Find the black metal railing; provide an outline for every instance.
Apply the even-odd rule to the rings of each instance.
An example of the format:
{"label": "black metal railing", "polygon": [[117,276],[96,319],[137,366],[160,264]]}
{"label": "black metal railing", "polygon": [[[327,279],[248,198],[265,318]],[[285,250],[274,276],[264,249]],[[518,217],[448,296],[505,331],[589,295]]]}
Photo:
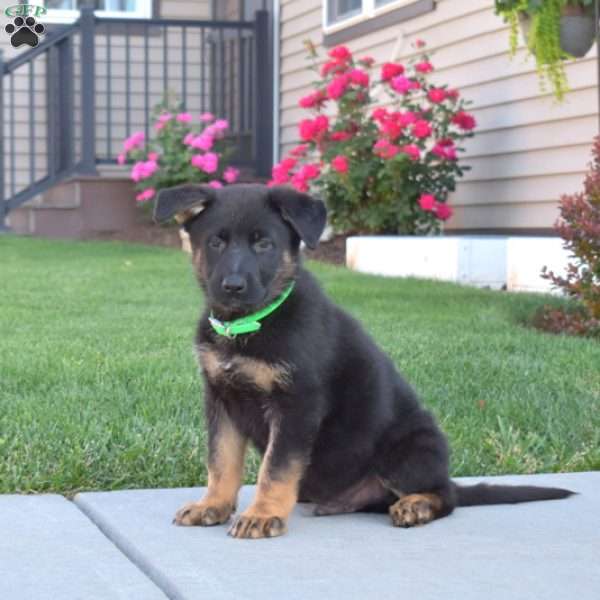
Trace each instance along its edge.
{"label": "black metal railing", "polygon": [[115,162],[124,138],[139,129],[150,135],[152,108],[169,92],[181,101],[185,110],[195,114],[210,112],[229,121],[229,138],[236,149],[232,159],[237,165],[251,168],[257,176],[268,176],[272,158],[272,103],[268,12],[258,11],[254,21],[210,21],[123,19],[97,19],[91,9],[82,9],[79,21],[5,64],[0,56],[0,228],[11,210],[73,174],[97,174],[97,165]]}

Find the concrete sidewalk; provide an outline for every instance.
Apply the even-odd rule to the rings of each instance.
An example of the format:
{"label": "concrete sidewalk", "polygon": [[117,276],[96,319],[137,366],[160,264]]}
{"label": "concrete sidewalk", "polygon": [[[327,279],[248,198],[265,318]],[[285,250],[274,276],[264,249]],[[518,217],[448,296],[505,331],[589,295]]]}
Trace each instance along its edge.
{"label": "concrete sidewalk", "polygon": [[[15,600],[57,599],[148,599],[161,598],[221,600],[281,599],[290,600],[395,600],[416,596],[421,600],[457,599],[598,600],[600,596],[600,472],[487,478],[484,481],[568,487],[580,494],[566,500],[507,506],[459,508],[452,516],[420,528],[405,530],[393,528],[385,515],[361,514],[314,518],[308,505],[297,506],[286,537],[262,540],[236,540],[226,536],[227,527],[183,528],[170,525],[174,512],[183,502],[201,497],[202,489],[145,490],[79,494],[72,503],[57,496],[0,496],[0,599]],[[240,510],[250,502],[253,488],[245,487],[240,498]],[[470,484],[483,478],[461,480]]]}

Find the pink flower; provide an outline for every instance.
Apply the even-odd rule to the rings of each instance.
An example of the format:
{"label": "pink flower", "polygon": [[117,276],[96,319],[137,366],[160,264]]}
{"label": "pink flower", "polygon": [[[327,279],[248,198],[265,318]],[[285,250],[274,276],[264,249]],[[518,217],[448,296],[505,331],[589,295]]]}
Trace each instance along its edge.
{"label": "pink flower", "polygon": [[218,155],[214,153],[207,153],[203,155],[197,155],[193,156],[191,160],[191,164],[196,167],[209,174],[216,172],[218,168],[218,164],[219,160]]}
{"label": "pink flower", "polygon": [[290,157],[286,157],[276,165],[272,169],[272,178],[268,185],[277,185],[289,182],[290,176],[290,172],[296,165],[298,161],[294,158]]}
{"label": "pink flower", "polygon": [[349,72],[349,76],[352,83],[361,87],[368,87],[370,79],[368,73],[360,69],[354,69]]}
{"label": "pink flower", "polygon": [[467,131],[474,129],[476,126],[476,121],[474,117],[470,114],[464,111],[459,111],[452,119],[452,123],[457,125],[460,128]]}
{"label": "pink flower", "polygon": [[219,189],[223,187],[223,185],[220,181],[216,180],[212,180],[208,182],[209,187],[216,189]]}
{"label": "pink flower", "polygon": [[424,120],[418,120],[413,124],[412,128],[412,132],[414,136],[420,139],[428,137],[432,132],[432,128],[429,122]]}
{"label": "pink flower", "polygon": [[309,148],[309,144],[300,144],[291,150],[290,153],[291,156],[304,156]]}
{"label": "pink flower", "polygon": [[434,207],[433,211],[439,220],[445,221],[449,219],[453,215],[453,211],[451,207],[444,203],[437,203]]}
{"label": "pink flower", "polygon": [[402,75],[398,75],[392,79],[390,84],[392,88],[396,91],[401,94],[406,94],[411,88],[411,83],[409,79]]}
{"label": "pink flower", "polygon": [[349,163],[346,157],[342,155],[338,155],[331,161],[331,165],[334,170],[340,173],[347,173],[349,169]]}
{"label": "pink flower", "polygon": [[382,107],[377,107],[379,108],[374,109],[372,113],[372,118],[376,121],[382,122],[388,115],[388,111],[387,109]]}
{"label": "pink flower", "polygon": [[338,46],[332,49],[328,52],[328,56],[338,61],[346,61],[351,58],[352,55],[347,47],[342,45],[343,46]]}
{"label": "pink flower", "polygon": [[136,195],[136,201],[141,202],[146,201],[150,199],[155,195],[156,191],[154,188],[147,188],[147,189]]}
{"label": "pink flower", "polygon": [[123,153],[122,153],[118,155],[117,159],[117,163],[120,165],[124,165],[126,162],[126,155]]}
{"label": "pink flower", "polygon": [[159,157],[158,153],[154,152],[152,152],[148,154],[148,160],[153,161],[158,161]]}
{"label": "pink flower", "polygon": [[303,192],[307,192],[309,188],[309,180],[314,179],[320,175],[320,165],[312,163],[314,164],[305,164],[299,171],[292,176],[291,181],[292,185],[299,191]]}
{"label": "pink flower", "polygon": [[333,141],[345,141],[351,138],[352,134],[346,131],[339,131],[331,133],[330,138]]}
{"label": "pink flower", "polygon": [[218,119],[213,125],[213,127],[218,131],[222,132],[229,128],[229,124],[227,120],[223,119]]}
{"label": "pink flower", "polygon": [[157,131],[159,131],[164,128],[164,127],[168,121],[170,121],[173,117],[174,116],[170,113],[162,113],[162,114],[158,116],[157,121],[154,126]]}
{"label": "pink flower", "polygon": [[324,115],[319,115],[314,120],[306,119],[300,122],[299,127],[299,133],[302,140],[305,141],[317,140],[321,138],[328,129],[329,125],[328,117]]}
{"label": "pink flower", "polygon": [[425,41],[421,39],[417,39],[416,41],[415,39],[414,46],[419,49],[420,49],[426,46],[426,42]]}
{"label": "pink flower", "polygon": [[429,90],[428,95],[429,100],[433,103],[438,104],[442,102],[446,99],[446,91],[441,88],[433,88]]}
{"label": "pink flower", "polygon": [[453,160],[457,160],[457,153],[455,148],[454,143],[451,139],[442,139],[437,142],[432,149],[431,153],[440,158],[444,159]]}
{"label": "pink flower", "polygon": [[215,117],[212,113],[208,112],[205,112],[200,115],[200,121],[207,123],[208,122],[212,122],[215,118]]}
{"label": "pink flower", "polygon": [[340,98],[345,92],[349,84],[349,79],[348,75],[344,74],[336,77],[327,87],[327,94],[329,98],[336,100]]}
{"label": "pink flower", "polygon": [[420,73],[425,74],[432,72],[434,69],[433,65],[428,61],[424,61],[417,63],[415,66],[415,70]]}
{"label": "pink flower", "polygon": [[322,65],[320,72],[322,77],[326,77],[332,72],[341,72],[345,71],[347,67],[345,63],[337,61],[328,61]]}
{"label": "pink flower", "polygon": [[176,117],[177,122],[186,123],[191,122],[193,116],[189,113],[179,113]]}
{"label": "pink flower", "polygon": [[299,106],[303,108],[309,108],[320,107],[327,99],[326,94],[322,90],[318,90],[314,92],[303,97],[299,101]]}
{"label": "pink flower", "polygon": [[214,138],[204,133],[200,135],[193,138],[190,143],[191,147],[205,151],[209,151],[212,147],[214,142]]}
{"label": "pink flower", "polygon": [[425,211],[433,211],[437,201],[434,195],[428,194],[422,194],[420,197],[418,202],[421,209]]}
{"label": "pink flower", "polygon": [[194,134],[190,132],[183,138],[183,143],[186,145],[191,145],[193,140],[195,136]]}
{"label": "pink flower", "polygon": [[409,144],[402,147],[401,151],[408,155],[410,159],[415,161],[421,159],[421,152],[417,145]]}
{"label": "pink flower", "polygon": [[451,99],[453,100],[457,100],[459,98],[460,94],[458,90],[454,89],[450,89],[446,90],[446,96]]}
{"label": "pink flower", "polygon": [[406,111],[399,114],[398,121],[403,128],[407,126],[415,123],[418,119],[417,115],[411,111]]}
{"label": "pink flower", "polygon": [[224,171],[223,175],[223,179],[228,183],[234,183],[236,182],[238,178],[240,173],[239,170],[233,167],[229,167]]}
{"label": "pink flower", "polygon": [[392,158],[397,155],[400,151],[399,147],[390,143],[387,139],[379,139],[374,145],[373,149],[374,153],[381,158],[388,159]]}
{"label": "pink flower", "polygon": [[400,64],[394,63],[385,63],[381,69],[381,79],[384,81],[388,81],[397,76],[404,74],[405,70],[404,66]]}
{"label": "pink flower", "polygon": [[319,176],[321,171],[320,166],[315,163],[307,164],[303,166],[300,172],[305,179],[313,179]]}
{"label": "pink flower", "polygon": [[139,131],[134,133],[128,138],[124,142],[123,146],[125,153],[127,153],[134,149],[142,146],[145,140],[145,136],[144,132]]}
{"label": "pink flower", "polygon": [[148,160],[150,161],[141,161],[134,164],[130,175],[131,179],[136,182],[146,179],[150,177],[157,171],[159,167],[156,161]]}

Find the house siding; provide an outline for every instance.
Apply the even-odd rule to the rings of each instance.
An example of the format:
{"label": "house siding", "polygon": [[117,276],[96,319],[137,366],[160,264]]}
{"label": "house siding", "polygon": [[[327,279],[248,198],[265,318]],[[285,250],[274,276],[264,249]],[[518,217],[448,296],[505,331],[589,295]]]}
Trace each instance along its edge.
{"label": "house siding", "polygon": [[[439,0],[434,11],[402,23],[356,38],[346,44],[356,55],[372,55],[379,64],[393,59],[404,61],[413,55],[412,42],[419,38],[426,40],[436,67],[432,80],[456,87],[473,103],[469,109],[478,121],[476,136],[465,144],[464,164],[471,166],[451,198],[456,214],[448,223],[448,229],[527,229],[550,228],[558,215],[557,204],[559,194],[579,191],[590,156],[592,137],[598,133],[598,100],[595,47],[581,60],[568,63],[567,71],[571,88],[563,104],[557,104],[552,95],[541,90],[533,60],[526,60],[526,50],[522,46],[512,60],[508,54],[508,31],[503,21],[494,14],[492,0]],[[297,123],[307,115],[296,103],[309,90],[313,75],[306,67],[304,40],[312,39],[323,56],[322,0],[282,0],[280,10],[280,153],[284,153],[297,143]]]}

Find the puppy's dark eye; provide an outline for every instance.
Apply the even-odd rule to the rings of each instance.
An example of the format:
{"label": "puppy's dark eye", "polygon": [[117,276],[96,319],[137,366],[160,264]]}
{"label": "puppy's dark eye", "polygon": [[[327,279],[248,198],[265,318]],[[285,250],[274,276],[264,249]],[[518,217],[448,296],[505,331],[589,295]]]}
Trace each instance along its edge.
{"label": "puppy's dark eye", "polygon": [[261,238],[254,243],[253,246],[256,252],[265,252],[271,250],[274,246],[273,242],[268,238]]}
{"label": "puppy's dark eye", "polygon": [[215,235],[210,238],[208,242],[208,246],[212,249],[218,251],[222,251],[225,247],[226,244],[224,240],[220,237]]}

